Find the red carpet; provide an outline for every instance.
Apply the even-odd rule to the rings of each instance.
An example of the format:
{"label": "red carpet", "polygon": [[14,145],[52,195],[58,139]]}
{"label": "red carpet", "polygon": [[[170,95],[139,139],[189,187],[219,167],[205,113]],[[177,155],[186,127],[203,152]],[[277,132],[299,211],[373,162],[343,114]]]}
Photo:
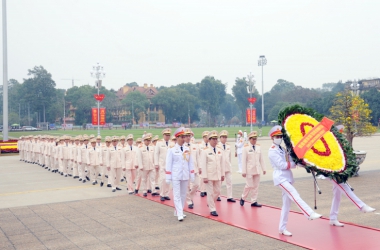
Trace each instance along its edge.
{"label": "red carpet", "polygon": [[[329,220],[324,218],[312,221],[309,221],[303,214],[292,211],[289,215],[289,220],[287,229],[294,235],[290,237],[283,236],[278,233],[278,227],[280,215],[280,208],[273,207],[264,205],[260,208],[251,207],[248,201],[242,208],[237,199],[236,203],[228,203],[223,196],[221,202],[216,202],[217,211],[219,215],[218,217],[211,216],[207,206],[207,197],[200,197],[199,192],[194,199],[194,209],[188,209],[186,204],[185,212],[191,213],[259,234],[283,241],[292,244],[311,249],[322,249],[326,250],[331,249],[358,249],[363,250],[380,249],[380,229],[366,227],[341,221],[346,225],[342,228],[335,227],[329,225]],[[169,206],[174,206],[173,200],[161,202],[159,196],[154,197],[149,194],[146,198],[139,194],[142,197]]]}

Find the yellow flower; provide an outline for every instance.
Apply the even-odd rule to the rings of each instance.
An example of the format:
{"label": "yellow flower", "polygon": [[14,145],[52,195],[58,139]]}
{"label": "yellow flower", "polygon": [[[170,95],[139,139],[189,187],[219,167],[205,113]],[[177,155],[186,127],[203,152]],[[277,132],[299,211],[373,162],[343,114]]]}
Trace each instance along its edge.
{"label": "yellow flower", "polygon": [[[303,159],[305,162],[322,170],[330,172],[339,172],[344,170],[346,165],[346,161],[345,156],[343,150],[338,141],[332,132],[328,131],[321,139],[316,142],[312,149],[308,150],[305,155]],[[320,122],[310,116],[303,114],[294,114],[287,117],[284,124],[284,127],[288,135],[293,146],[294,147],[303,137],[306,134],[315,126]]]}

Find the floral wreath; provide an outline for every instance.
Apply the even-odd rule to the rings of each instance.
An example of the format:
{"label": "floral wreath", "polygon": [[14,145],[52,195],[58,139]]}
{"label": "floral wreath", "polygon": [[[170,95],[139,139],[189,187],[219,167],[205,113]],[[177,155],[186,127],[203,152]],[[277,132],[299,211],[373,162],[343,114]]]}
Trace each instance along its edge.
{"label": "floral wreath", "polygon": [[354,175],[357,169],[356,157],[351,146],[344,136],[338,130],[335,126],[332,126],[330,130],[325,133],[302,158],[298,158],[294,150],[294,148],[299,141],[314,127],[323,119],[323,116],[312,109],[303,107],[299,105],[293,105],[282,110],[279,114],[278,121],[282,126],[283,138],[291,156],[295,162],[306,166],[306,170],[310,173],[312,171],[316,173],[335,180],[339,183],[344,183],[351,177]]}

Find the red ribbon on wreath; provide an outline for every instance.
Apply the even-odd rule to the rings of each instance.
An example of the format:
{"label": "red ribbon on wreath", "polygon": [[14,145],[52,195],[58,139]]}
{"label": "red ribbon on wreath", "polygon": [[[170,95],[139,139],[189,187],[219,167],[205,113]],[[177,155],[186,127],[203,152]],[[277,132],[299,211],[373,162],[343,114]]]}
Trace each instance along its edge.
{"label": "red ribbon on wreath", "polygon": [[99,94],[94,94],[94,98],[98,101],[102,101],[105,97],[105,96],[106,95],[102,94],[97,95]]}

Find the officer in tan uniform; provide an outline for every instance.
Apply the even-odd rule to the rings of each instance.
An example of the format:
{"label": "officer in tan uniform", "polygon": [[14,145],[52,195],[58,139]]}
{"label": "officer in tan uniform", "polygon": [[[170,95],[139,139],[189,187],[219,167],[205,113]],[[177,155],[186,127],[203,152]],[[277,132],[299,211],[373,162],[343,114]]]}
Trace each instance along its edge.
{"label": "officer in tan uniform", "polygon": [[261,153],[261,149],[260,145],[256,143],[257,141],[257,131],[252,131],[248,136],[249,143],[243,147],[242,154],[242,175],[246,180],[246,184],[240,201],[240,205],[243,206],[246,198],[252,192],[251,199],[251,207],[262,207],[258,202],[257,204],[258,191],[260,180],[260,173],[266,174],[266,170],[262,154]]}
{"label": "officer in tan uniform", "polygon": [[171,132],[171,128],[167,128],[162,131],[163,139],[158,142],[157,141],[157,146],[155,147],[154,158],[154,164],[156,169],[159,169],[160,181],[160,199],[161,201],[170,200],[169,195],[170,187],[171,186],[167,184],[165,180],[166,176],[165,172],[166,162],[167,151],[170,145],[171,145],[169,141],[170,140]]}
{"label": "officer in tan uniform", "polygon": [[[159,179],[160,177],[159,168],[155,168],[155,190],[159,190],[160,189],[159,186],[160,186]],[[152,138],[152,145],[156,147],[155,148],[156,150],[157,141],[159,140],[159,136],[157,135]]]}
{"label": "officer in tan uniform", "polygon": [[109,178],[111,178],[112,190],[113,193],[117,190],[122,190],[119,187],[122,171],[122,163],[123,153],[122,148],[119,144],[118,146],[119,139],[117,136],[113,136],[112,139],[112,145],[109,150],[108,155],[109,155],[107,161],[107,168],[110,173]]}
{"label": "officer in tan uniform", "polygon": [[74,143],[72,147],[71,148],[71,157],[73,173],[73,178],[75,179],[79,178],[78,167],[78,160],[77,162],[78,156],[78,147],[80,146],[79,141],[79,136],[76,136],[74,139]]}
{"label": "officer in tan uniform", "polygon": [[[200,160],[200,155],[203,149],[207,148],[209,143],[208,141],[208,137],[209,131],[205,131],[202,133],[202,137],[203,141],[199,143],[199,158]],[[203,197],[207,195],[205,183],[201,180],[200,183],[200,193],[201,197]],[[199,162],[198,167],[201,171],[204,166],[203,166]]]}
{"label": "officer in tan uniform", "polygon": [[[137,157],[140,171],[141,170],[142,170],[141,175],[141,179],[143,187],[143,196],[147,197],[147,189],[149,189],[149,187],[154,187],[154,167],[155,169],[154,162],[154,147],[150,145],[152,137],[152,133],[147,133],[144,137],[144,142],[139,146],[139,150],[137,153]],[[159,194],[153,191],[152,195],[154,196]]]}
{"label": "officer in tan uniform", "polygon": [[98,184],[97,183],[97,178],[100,171],[101,153],[101,149],[100,147],[96,147],[96,139],[94,138],[90,140],[91,145],[92,146],[88,148],[87,159],[87,165],[89,166],[91,175],[92,183],[94,185]]}
{"label": "officer in tan uniform", "polygon": [[103,146],[102,141],[101,143],[102,138],[99,134],[96,138],[96,147],[102,147]]}
{"label": "officer in tan uniform", "polygon": [[136,172],[138,167],[136,155],[137,149],[137,147],[133,145],[133,134],[129,134],[126,138],[127,142],[127,146],[122,150],[124,150],[123,163],[123,170],[126,174],[127,188],[129,194],[134,194],[134,185],[133,181],[135,180],[136,176]]}
{"label": "officer in tan uniform", "polygon": [[[227,193],[227,202],[231,202],[235,203],[236,201],[233,199],[232,194],[232,177],[231,156],[231,146],[227,143],[228,131],[224,130],[222,130],[219,134],[220,141],[217,147],[221,150],[224,156],[225,176],[226,185]],[[220,197],[218,197],[217,201],[221,201]]]}
{"label": "officer in tan uniform", "polygon": [[185,145],[189,148],[190,152],[190,155],[192,158],[194,173],[194,182],[189,182],[189,186],[186,199],[188,206],[189,210],[194,208],[193,198],[199,187],[200,183],[200,177],[201,171],[198,167],[198,161],[199,163],[198,156],[199,155],[198,148],[198,144],[191,142],[192,133],[191,129],[187,128],[186,128],[184,133],[185,137],[184,139],[185,141]]}
{"label": "officer in tan uniform", "polygon": [[202,174],[203,182],[205,183],[207,192],[207,201],[209,208],[211,216],[218,216],[215,206],[215,202],[220,195],[221,187],[221,182],[224,181],[225,169],[224,165],[225,165],[224,155],[220,148],[217,147],[218,139],[218,132],[214,130],[208,134],[209,143],[208,147],[204,148],[201,153],[200,161],[202,168]]}
{"label": "officer in tan uniform", "polygon": [[[138,167],[136,171],[135,187],[135,194],[137,194],[139,190],[141,183],[142,170]],[[139,163],[137,157],[137,152],[139,149],[142,143],[142,138],[137,138],[135,143],[136,149],[136,161],[138,165]]]}
{"label": "officer in tan uniform", "polygon": [[112,187],[111,183],[111,179],[109,176],[109,172],[107,169],[107,164],[109,157],[109,150],[111,147],[111,142],[112,140],[110,136],[106,136],[105,139],[105,146],[104,144],[101,148],[100,169],[101,167],[101,181],[100,185],[101,187],[103,186],[106,179],[107,178],[108,178],[108,182],[107,187]]}
{"label": "officer in tan uniform", "polygon": [[88,136],[87,135],[83,135],[83,139],[82,137],[83,143],[81,147],[79,147],[78,158],[79,166],[78,166],[80,177],[79,181],[83,181],[84,184],[86,181],[86,180],[90,181],[89,177],[88,176],[88,172],[87,174],[85,170],[87,167],[87,153],[89,146],[88,144],[89,140]]}

